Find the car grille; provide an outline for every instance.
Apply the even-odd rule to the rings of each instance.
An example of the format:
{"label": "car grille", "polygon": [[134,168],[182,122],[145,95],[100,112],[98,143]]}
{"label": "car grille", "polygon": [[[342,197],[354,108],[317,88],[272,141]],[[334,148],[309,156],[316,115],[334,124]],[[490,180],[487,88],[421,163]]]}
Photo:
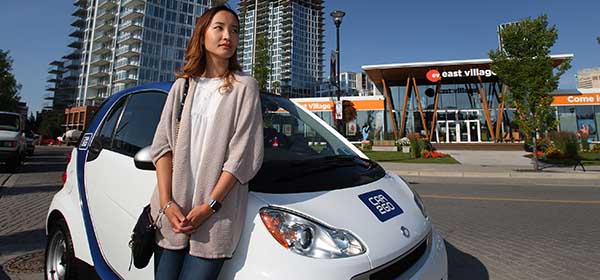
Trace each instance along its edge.
{"label": "car grille", "polygon": [[[405,254],[387,263],[376,268],[351,278],[351,280],[380,280],[395,279],[401,276],[411,268],[426,254],[431,243],[432,236],[431,232],[410,250]],[[409,278],[408,274],[405,278]]]}

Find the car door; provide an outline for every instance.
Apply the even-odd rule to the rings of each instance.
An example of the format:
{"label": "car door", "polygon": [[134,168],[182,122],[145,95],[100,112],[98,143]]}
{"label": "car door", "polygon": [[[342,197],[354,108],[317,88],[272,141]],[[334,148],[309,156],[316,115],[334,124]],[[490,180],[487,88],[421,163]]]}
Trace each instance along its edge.
{"label": "car door", "polygon": [[153,275],[153,269],[151,264],[143,270],[133,269],[129,272],[130,256],[130,249],[128,245],[132,230],[143,207],[148,204],[156,183],[155,172],[137,169],[134,164],[133,156],[141,149],[151,144],[166,98],[166,93],[157,91],[147,91],[131,94],[116,102],[104,121],[92,144],[101,147],[95,149],[91,148],[86,165],[86,187],[91,217],[97,239],[104,258],[114,271],[125,278],[144,279],[151,279]]}

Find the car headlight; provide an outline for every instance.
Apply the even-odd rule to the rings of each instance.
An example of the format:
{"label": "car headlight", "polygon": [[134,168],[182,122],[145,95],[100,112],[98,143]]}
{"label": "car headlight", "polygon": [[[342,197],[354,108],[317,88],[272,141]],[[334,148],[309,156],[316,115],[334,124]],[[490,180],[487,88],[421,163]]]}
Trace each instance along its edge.
{"label": "car headlight", "polygon": [[421,198],[417,192],[412,188],[408,182],[401,177],[396,175],[391,176],[399,179],[410,189],[413,194],[414,200],[418,208],[419,208],[423,215],[425,219],[428,219],[429,217],[428,213],[425,208],[424,204]]}
{"label": "car headlight", "polygon": [[426,219],[430,218],[429,217],[427,212],[424,206],[424,204],[421,198],[417,192],[409,186],[413,194],[414,198],[414,200],[420,210],[425,218]]}
{"label": "car headlight", "polygon": [[316,258],[330,259],[350,257],[365,253],[365,248],[355,236],[346,230],[330,228],[299,214],[294,213],[282,209],[270,207],[265,207],[260,210],[260,216],[264,224],[273,237],[284,247],[300,255]]}

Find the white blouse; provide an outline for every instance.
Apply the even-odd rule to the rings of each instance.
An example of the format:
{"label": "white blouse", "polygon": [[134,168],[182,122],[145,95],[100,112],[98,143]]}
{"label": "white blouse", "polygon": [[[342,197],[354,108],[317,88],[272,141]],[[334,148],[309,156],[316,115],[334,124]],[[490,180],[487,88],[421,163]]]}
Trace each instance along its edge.
{"label": "white blouse", "polygon": [[[211,139],[207,139],[206,133],[210,125],[214,124],[214,119],[215,113],[223,96],[219,92],[219,88],[222,84],[224,78],[199,78],[191,110],[190,168],[191,167],[192,182],[198,182],[202,180],[196,180],[201,176],[200,172],[201,168],[198,168],[198,163],[203,162],[203,158],[210,155],[201,152],[204,145],[210,145]],[[194,185],[192,193],[196,194],[198,188],[210,188],[214,186],[202,186]],[[196,201],[194,196],[191,201]]]}

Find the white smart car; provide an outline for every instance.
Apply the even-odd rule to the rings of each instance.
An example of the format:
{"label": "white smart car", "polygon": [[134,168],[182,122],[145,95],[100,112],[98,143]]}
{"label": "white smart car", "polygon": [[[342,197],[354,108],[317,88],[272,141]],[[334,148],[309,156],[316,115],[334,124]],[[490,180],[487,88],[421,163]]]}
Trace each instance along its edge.
{"label": "white smart car", "polygon": [[[245,226],[240,243],[232,259],[225,262],[219,279],[427,279],[436,280],[447,279],[447,259],[444,241],[434,229],[419,197],[400,177],[385,171],[314,114],[286,98],[261,93],[264,123],[264,163],[258,174],[250,183],[250,192]],[[128,245],[133,227],[143,207],[148,203],[157,181],[148,151],[171,83],[161,83],[128,89],[112,96],[105,101],[81,138],[79,145],[73,149],[64,177],[64,186],[53,198],[47,217],[47,240],[45,279],[153,279],[153,261],[144,269],[130,268],[130,249]]]}

